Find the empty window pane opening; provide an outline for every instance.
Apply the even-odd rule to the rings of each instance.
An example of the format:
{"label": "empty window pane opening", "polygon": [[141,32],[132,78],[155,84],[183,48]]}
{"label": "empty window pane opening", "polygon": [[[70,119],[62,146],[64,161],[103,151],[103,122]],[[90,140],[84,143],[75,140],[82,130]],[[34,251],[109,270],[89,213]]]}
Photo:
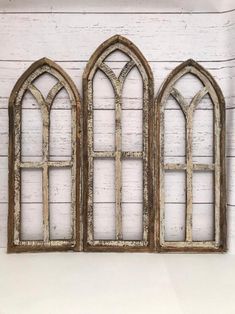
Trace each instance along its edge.
{"label": "empty window pane opening", "polygon": [[85,163],[87,174],[87,182],[84,182],[84,196],[86,212],[85,239],[87,249],[112,249],[116,248],[121,250],[149,248],[150,244],[150,234],[149,230],[151,205],[151,195],[150,191],[152,187],[149,183],[152,177],[151,156],[151,145],[149,137],[151,131],[152,93],[152,75],[146,61],[137,48],[126,39],[120,36],[114,36],[99,47],[89,61],[84,74],[84,89],[85,101],[84,108],[85,112],[84,116],[86,125],[87,139],[84,137],[85,142],[84,147],[88,147]]}
{"label": "empty window pane opening", "polygon": [[9,197],[8,252],[65,250],[86,251],[131,251],[164,252],[172,251],[205,252],[222,252],[226,250],[226,192],[225,169],[225,104],[221,90],[211,75],[201,66],[191,59],[179,65],[168,76],[154,102],[153,97],[153,76],[148,63],[137,47],[126,38],[116,34],[98,47],[87,63],[83,76],[83,105],[81,109],[79,95],[73,82],[60,67],[49,59],[44,58],[32,64],[16,83],[9,100]]}
{"label": "empty window pane opening", "polygon": [[[77,192],[77,185],[79,185],[79,169],[77,169],[77,156],[80,146],[77,134],[80,128],[78,119],[80,102],[78,93],[74,85],[65,72],[53,62],[45,58],[34,63],[21,77],[16,84],[11,95],[9,105],[10,133],[9,156],[9,190],[11,191],[9,201],[9,237],[8,250],[13,251],[62,250],[74,248],[77,244],[76,224],[79,205],[79,196]],[[58,224],[58,217],[63,214],[63,226]],[[63,116],[63,119],[58,118]]]}
{"label": "empty window pane opening", "polygon": [[[160,148],[159,153],[159,175],[160,189],[158,198],[160,210],[157,216],[157,222],[160,244],[160,250],[185,251],[222,251],[226,249],[226,216],[224,151],[225,147],[225,131],[224,100],[219,87],[209,73],[193,60],[188,60],[176,68],[168,77],[162,88],[158,98],[158,127]],[[177,114],[178,120],[174,118]],[[186,83],[189,79],[190,84]]]}

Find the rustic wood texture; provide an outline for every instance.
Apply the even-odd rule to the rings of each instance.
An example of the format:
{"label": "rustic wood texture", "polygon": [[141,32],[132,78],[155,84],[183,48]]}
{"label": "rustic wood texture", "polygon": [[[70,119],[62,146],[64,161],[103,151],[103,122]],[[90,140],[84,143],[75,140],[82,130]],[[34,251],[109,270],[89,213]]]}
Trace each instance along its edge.
{"label": "rustic wood texture", "polygon": [[47,13],[67,13],[78,14],[105,13],[113,13],[113,9],[115,13],[127,13],[131,14],[140,12],[143,14],[153,13],[162,14],[166,13],[185,14],[190,14],[209,13],[220,14],[229,10],[233,11],[234,8],[232,0],[227,0],[222,3],[218,1],[211,3],[209,1],[199,0],[196,5],[195,2],[191,0],[183,0],[180,7],[170,0],[157,2],[150,0],[146,3],[146,1],[142,0],[134,2],[134,3],[121,0],[117,3],[111,3],[107,0],[98,1],[96,0],[90,0],[89,3],[78,2],[74,2],[74,0],[68,0],[66,3],[62,0],[51,0],[48,4],[48,0],[41,0],[40,3],[35,3],[31,1],[24,1],[24,3],[13,2],[6,0],[2,0],[0,12],[7,13],[29,13],[29,14],[42,12]]}
{"label": "rustic wood texture", "polygon": [[[8,252],[37,251],[46,251],[75,249],[79,250],[81,248],[80,241],[80,99],[76,88],[72,81],[64,71],[56,64],[47,58],[43,58],[32,64],[18,80],[11,94],[9,101],[9,207],[8,230]],[[52,240],[50,236],[49,182],[49,169],[60,169],[63,168],[71,168],[71,196],[72,230],[71,239],[65,240]],[[24,240],[21,233],[22,223],[21,214],[21,191],[22,187],[21,180],[21,173],[22,169],[42,169],[42,192],[43,214],[43,238],[39,240],[28,239]],[[70,161],[51,161],[49,154],[49,137],[51,120],[50,114],[53,102],[57,95],[64,88],[68,94],[71,105],[72,134],[71,139],[72,154]],[[29,91],[35,99],[41,110],[42,124],[42,161],[23,161],[21,150],[22,100],[26,91]],[[33,83],[46,72],[51,75],[58,81],[50,90],[46,98],[42,94],[38,88]],[[40,194],[40,190],[36,191]]]}
{"label": "rustic wood texture", "polygon": [[[232,11],[226,15],[200,14],[187,14],[182,16],[175,14],[149,14],[147,17],[143,14],[137,13],[130,16],[127,14],[103,14],[95,15],[82,14],[78,16],[75,14],[64,14],[63,16],[55,14],[37,14],[37,16],[20,14],[2,14],[1,19],[1,24],[0,35],[2,43],[8,42],[8,45],[15,48],[11,51],[3,48],[0,52],[0,60],[9,60],[10,54],[10,60],[34,60],[48,54],[49,49],[55,61],[80,60],[88,60],[90,54],[102,41],[116,33],[127,37],[139,47],[147,52],[146,57],[148,61],[183,61],[190,57],[202,61],[228,60],[232,58],[233,45],[233,41],[224,36],[224,30],[225,24],[228,31],[233,29],[233,21],[234,15]],[[42,33],[46,35],[47,46],[41,44],[40,37]],[[32,46],[30,50],[25,49],[22,40],[24,44],[31,43]],[[184,45],[183,49],[178,49],[179,43],[184,38]],[[64,45],[61,44],[61,38],[58,34],[63,34]],[[160,44],[152,44],[155,38]],[[23,33],[23,39],[18,40]],[[231,38],[233,38],[233,32],[231,32]],[[128,27],[120,27],[124,25]]]}
{"label": "rustic wood texture", "polygon": [[[153,79],[151,70],[147,62],[139,50],[127,39],[119,35],[115,35],[100,45],[90,59],[84,72],[83,79],[84,111],[84,175],[83,179],[84,185],[83,191],[84,207],[84,250],[116,251],[141,250],[148,250],[153,246],[152,203],[152,141],[153,93]],[[94,193],[93,189],[94,171],[94,158],[113,158],[115,161],[115,238],[110,240],[94,239]],[[123,240],[122,207],[122,161],[130,158],[141,158],[143,162],[143,228],[141,240]],[[134,66],[139,70],[143,83],[143,145],[141,151],[122,151],[122,98],[123,86],[127,76]],[[115,103],[115,150],[111,152],[109,151],[96,152],[94,149],[93,110],[93,79],[98,69],[102,71],[110,81],[113,88]],[[106,63],[106,58],[116,51],[122,51],[130,60],[123,66],[118,77]]]}
{"label": "rustic wood texture", "polygon": [[[123,34],[137,45],[148,60],[154,76],[155,93],[170,72],[184,60],[191,58],[195,59],[209,71],[222,89],[226,104],[226,163],[228,171],[227,186],[228,220],[228,253],[235,252],[235,214],[235,161],[234,84],[235,80],[234,45],[234,12],[223,12],[227,3],[211,4],[211,8],[205,0],[201,6],[196,2],[194,11],[188,1],[183,7],[175,6],[173,15],[171,11],[173,3],[161,10],[158,3],[146,3],[142,1],[134,6],[130,3],[122,6],[113,3],[80,4],[76,3],[73,7],[65,3],[47,4],[47,8],[43,14],[42,3],[36,5],[29,1],[19,4],[7,1],[7,6],[2,5],[0,39],[2,49],[0,53],[0,70],[1,74],[0,85],[0,177],[0,248],[7,248],[8,176],[8,99],[16,80],[30,65],[33,61],[47,55],[54,60],[71,76],[79,91],[82,90],[82,75],[87,62],[92,52],[101,42],[117,33]],[[209,238],[213,236],[209,218],[212,199],[207,196],[211,182],[203,173],[194,185],[197,190],[193,213],[198,226],[194,231],[194,238]],[[177,216],[181,205],[183,195],[182,186],[184,182],[181,176],[169,171],[166,182],[165,192],[167,200],[166,209],[173,214],[168,220],[167,238],[178,241],[176,232],[184,226],[183,217]],[[208,107],[205,97],[195,111],[197,120],[194,140],[197,146],[197,159],[199,163],[209,163],[212,155],[211,134],[211,119],[212,111]],[[167,146],[167,162],[182,162],[183,142],[181,135],[181,127],[184,123],[184,116],[173,100],[166,108],[166,135],[170,142]],[[53,157],[58,160],[61,153],[65,159],[68,154],[69,141],[64,136],[67,130],[64,124],[69,125],[66,102],[60,93],[57,98],[57,102],[53,104],[52,113],[56,114],[54,126],[57,136],[50,140],[53,148]],[[29,107],[27,102],[25,129],[33,131],[25,133],[25,150],[30,156],[34,153],[35,159],[39,160],[38,139],[41,135],[37,132],[36,117],[38,109],[33,105]],[[70,186],[62,169],[59,176],[51,176],[64,185],[60,190],[53,189],[55,203],[50,204],[56,209],[58,223],[62,224],[69,219],[65,197]],[[127,104],[137,107],[138,100],[134,93],[138,88],[135,80],[131,79],[128,83],[133,91],[122,102],[127,109]],[[136,141],[141,145],[138,129],[134,130],[137,122],[134,116],[129,120],[129,126],[137,135],[128,139],[128,146],[134,145]],[[115,232],[114,226],[100,217],[98,226],[104,236]],[[34,185],[36,178],[26,182],[22,197],[27,198],[28,208],[33,201],[29,187]],[[33,223],[42,217],[36,214],[27,218],[25,225],[31,233],[35,230],[35,237],[39,236]],[[123,221],[133,222],[141,217],[124,208]],[[98,196],[105,196],[110,186],[101,186],[97,179]],[[106,124],[102,124],[95,136],[98,140],[105,135]],[[189,77],[186,86],[189,96],[194,85],[194,78]],[[130,166],[128,171],[133,183],[138,184],[136,173]],[[102,114],[102,120],[110,121],[109,112],[102,110],[97,120]],[[139,189],[133,188],[128,201],[138,197]],[[110,100],[102,97],[101,108],[107,108]],[[134,224],[129,224],[128,231],[135,237]],[[95,89],[102,93],[102,84]],[[186,92],[183,94],[186,100],[190,100]],[[127,178],[123,177],[123,185],[127,184]],[[54,230],[59,238],[58,229]],[[178,49],[180,41],[182,49]],[[113,65],[112,59],[108,66]]]}
{"label": "rustic wood texture", "polygon": [[[160,209],[156,218],[157,240],[160,244],[158,248],[161,251],[226,251],[226,191],[225,168],[225,102],[221,90],[211,75],[206,70],[193,60],[189,59],[172,71],[164,83],[156,100],[157,112],[156,118],[157,128],[156,136],[158,140],[159,149],[158,152],[158,157],[155,161],[156,172],[160,175],[157,179],[160,188],[156,193],[158,205]],[[186,189],[185,236],[183,241],[165,241],[165,199],[164,186],[165,170],[177,170],[184,170],[186,174]],[[193,177],[196,171],[207,171],[212,170],[214,174],[214,236],[212,241],[194,241],[192,235],[193,213]],[[214,118],[214,148],[213,150],[214,156],[212,164],[193,163],[192,148],[193,116],[198,105],[206,94],[210,94],[209,95],[213,104]],[[166,103],[171,94],[174,97],[184,114],[186,123],[186,160],[184,164],[174,163],[165,163],[164,153],[164,119]],[[186,73],[190,73],[195,76],[203,83],[204,87],[194,96],[189,104],[175,87],[176,82],[180,80]]]}

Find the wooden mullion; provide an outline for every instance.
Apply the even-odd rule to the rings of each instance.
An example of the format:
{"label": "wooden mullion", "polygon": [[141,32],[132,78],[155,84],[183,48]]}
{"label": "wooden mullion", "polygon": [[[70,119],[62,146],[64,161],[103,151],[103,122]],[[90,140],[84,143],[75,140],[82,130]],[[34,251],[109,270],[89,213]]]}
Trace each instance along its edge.
{"label": "wooden mullion", "polygon": [[[215,168],[215,164],[201,164],[193,163],[192,166],[193,171],[205,171],[209,170],[213,171]],[[187,168],[187,164],[173,163],[168,163],[164,164],[164,169],[167,170],[186,170]]]}
{"label": "wooden mullion", "polygon": [[[47,163],[49,167],[62,168],[67,167],[71,167],[73,165],[73,161],[48,161]],[[20,164],[20,168],[43,168],[44,164],[43,160],[42,162],[21,162]]]}
{"label": "wooden mullion", "polygon": [[141,152],[134,152],[126,151],[121,153],[123,159],[124,157],[125,159],[128,158],[133,159],[131,158],[136,159],[143,159],[143,152],[139,151]]}
{"label": "wooden mullion", "polygon": [[115,224],[116,236],[116,240],[122,240],[122,206],[121,202],[122,196],[122,164],[121,160],[122,150],[122,139],[121,118],[121,97],[120,93],[119,93],[115,95],[115,135],[116,133],[115,140]]}
{"label": "wooden mullion", "polygon": [[91,154],[93,158],[115,158],[115,152],[107,151],[93,151]]}
{"label": "wooden mullion", "polygon": [[[122,159],[142,159],[145,163],[143,173],[145,178],[144,185],[146,200],[152,195],[150,191],[152,187],[152,168],[147,165],[149,156],[153,152],[149,152],[149,145],[146,144],[143,152],[123,152],[121,142],[121,104],[122,88],[128,74],[135,65],[142,76],[143,83],[144,101],[145,110],[144,117],[144,130],[145,141],[149,143],[149,126],[146,117],[149,113],[152,107],[153,95],[153,76],[150,68],[147,62],[137,47],[127,39],[117,35],[111,38],[99,46],[88,62],[83,76],[84,106],[84,112],[87,118],[84,121],[84,134],[86,131],[88,136],[87,145],[84,145],[85,153],[85,172],[87,175],[84,179],[84,188],[85,208],[86,214],[84,236],[84,249],[90,251],[149,251],[150,247],[149,234],[149,216],[153,209],[151,205],[147,201],[144,209],[143,218],[144,231],[147,239],[146,241],[124,241],[122,233],[122,199],[121,195],[122,189]],[[113,240],[94,240],[93,201],[93,165],[93,158],[114,158],[115,166],[115,236]],[[115,103],[115,125],[116,130],[115,141],[115,152],[94,152],[91,149],[93,141],[93,126],[92,122],[93,102],[93,81],[98,68],[107,76],[113,87]],[[130,58],[123,68],[118,77],[115,74],[109,66],[105,63],[106,57],[116,50],[121,51]],[[85,138],[83,143],[86,144]]]}
{"label": "wooden mullion", "polygon": [[196,171],[214,171],[215,169],[215,164],[193,164],[193,170]]}
{"label": "wooden mullion", "polygon": [[43,195],[43,229],[44,239],[44,243],[48,243],[50,239],[49,232],[50,234],[49,217],[49,171],[48,166],[46,163],[43,168],[43,181],[42,185]]}
{"label": "wooden mullion", "polygon": [[164,170],[185,170],[187,169],[187,165],[186,164],[172,163],[168,163],[164,164]]}
{"label": "wooden mullion", "polygon": [[[143,152],[139,151],[135,152],[131,151],[121,151],[121,158],[125,158],[142,159],[143,157]],[[91,153],[93,158],[115,158],[115,152],[107,151],[94,151]]]}
{"label": "wooden mullion", "polygon": [[[58,251],[71,249],[75,247],[75,242],[80,240],[80,234],[76,234],[77,238],[72,240],[66,240],[50,241],[49,214],[49,168],[53,167],[57,168],[72,167],[72,214],[74,217],[75,207],[75,202],[78,202],[77,207],[77,216],[80,216],[80,181],[75,179],[75,175],[80,176],[80,167],[77,162],[80,151],[79,139],[80,133],[80,98],[76,88],[72,81],[62,68],[47,58],[43,58],[32,64],[17,81],[9,99],[9,196],[8,244],[8,252]],[[35,240],[21,241],[21,177],[21,169],[31,169],[42,169],[42,187],[43,209],[43,239],[39,241]],[[72,157],[70,161],[49,161],[49,128],[50,124],[49,113],[54,100],[63,87],[67,92],[74,111],[72,126],[73,130],[72,143]],[[27,90],[31,93],[40,107],[42,115],[43,129],[43,158],[41,162],[25,162],[21,161],[21,129],[22,117],[21,112],[23,98]],[[44,73],[48,73],[57,79],[57,83],[52,88],[49,92],[45,100],[40,90],[34,85],[34,81]],[[80,245],[77,249],[80,250]]]}
{"label": "wooden mullion", "polygon": [[50,114],[50,109],[46,102],[44,104],[42,108],[43,126],[43,178],[42,182],[43,200],[43,223],[44,243],[48,243],[50,239],[50,234],[49,236],[50,231],[49,220],[49,170],[48,166],[49,156],[49,136]]}
{"label": "wooden mullion", "polygon": [[[158,202],[160,209],[160,215],[158,215],[156,224],[160,226],[158,234],[160,241],[160,250],[166,252],[188,252],[222,252],[226,250],[226,200],[225,161],[225,105],[222,93],[218,85],[210,74],[196,62],[190,59],[178,66],[172,71],[163,85],[157,99],[158,108],[156,120],[159,124],[158,129],[159,133],[158,136],[160,152],[159,155],[159,164],[156,168],[160,174],[160,189]],[[192,236],[192,227],[193,185],[192,180],[194,171],[213,171],[215,175],[214,189],[215,193],[215,239],[212,241],[193,241]],[[165,214],[164,199],[164,170],[186,170],[186,234],[185,241],[165,241],[164,219]],[[193,163],[192,158],[192,143],[193,121],[193,114],[201,100],[207,93],[209,95],[214,107],[214,155],[215,159],[213,163],[206,164],[200,163]],[[166,102],[171,94],[180,106],[186,118],[186,164],[174,164],[172,163],[164,164],[164,113]],[[201,81],[204,86],[192,99],[188,105],[184,98],[175,87],[176,82],[187,73],[192,73]],[[156,242],[159,240],[156,236]]]}
{"label": "wooden mullion", "polygon": [[192,220],[193,198],[193,192],[192,179],[193,173],[192,152],[192,134],[193,120],[192,114],[189,109],[186,118],[186,124],[187,122],[186,131],[186,145],[187,149],[186,166],[186,242],[191,242],[192,240]]}

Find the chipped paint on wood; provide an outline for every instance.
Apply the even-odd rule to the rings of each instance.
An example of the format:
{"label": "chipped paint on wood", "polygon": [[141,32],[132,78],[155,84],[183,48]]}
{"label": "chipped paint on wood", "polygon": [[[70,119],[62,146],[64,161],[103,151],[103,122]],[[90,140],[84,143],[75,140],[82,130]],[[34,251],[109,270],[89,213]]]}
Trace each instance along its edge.
{"label": "chipped paint on wood", "polygon": [[[116,35],[100,45],[90,59],[84,72],[83,79],[84,107],[84,184],[83,194],[85,215],[84,216],[84,250],[118,250],[121,248],[124,250],[134,249],[138,247],[138,250],[149,248],[153,242],[153,228],[150,227],[152,214],[152,173],[153,169],[152,164],[152,130],[153,108],[152,104],[153,100],[153,79],[151,70],[147,62],[139,50],[128,40],[122,36]],[[115,158],[115,206],[116,210],[115,219],[116,227],[115,240],[98,240],[94,239],[93,191],[93,177],[94,173],[93,164],[94,158]],[[143,214],[143,241],[123,241],[122,230],[122,187],[121,164],[123,158],[141,158],[144,164],[143,171],[144,184],[143,199],[144,203]],[[136,66],[142,76],[143,84],[143,151],[131,152],[123,152],[121,139],[122,137],[122,123],[121,119],[122,101],[122,92],[124,83],[127,75]],[[95,74],[98,69],[102,71],[110,81],[114,90],[115,106],[115,151],[111,152],[107,151],[97,152],[93,150],[93,79]],[[125,64],[118,77],[114,73],[110,67],[104,62],[106,57],[116,50],[120,51],[128,56],[131,60]]]}
{"label": "chipped paint on wood", "polygon": [[[152,75],[147,63],[136,47],[123,37],[115,36],[99,47],[88,64],[84,74],[83,86],[85,95],[84,118],[80,116],[79,97],[74,86],[60,69],[49,60],[39,66],[29,73],[22,76],[12,93],[9,109],[10,121],[9,169],[10,176],[9,185],[9,252],[49,250],[62,250],[69,249],[82,250],[82,239],[84,234],[84,249],[93,251],[97,250],[104,251],[110,250],[125,251],[152,251],[156,249],[160,251],[226,251],[226,215],[225,162],[224,154],[225,136],[225,125],[224,100],[221,91],[211,75],[196,63],[190,60],[176,68],[169,76],[160,93],[157,100],[157,119],[153,121],[153,108],[152,104],[153,86]],[[93,158],[115,158],[116,180],[116,240],[94,240],[93,201]],[[121,161],[125,158],[141,158],[144,162],[143,173],[144,179],[143,239],[139,241],[123,240],[122,234],[121,181]],[[65,241],[55,240],[51,241],[49,235],[48,182],[48,167],[72,167],[72,192],[73,236],[71,240]],[[143,152],[125,152],[121,150],[121,137],[122,131],[121,124],[122,90],[125,78],[134,66],[138,67],[143,79]],[[93,78],[97,69],[101,70],[109,79],[113,87],[115,96],[116,130],[116,147],[114,152],[107,151],[97,152],[93,150]],[[21,217],[20,202],[20,190],[21,186],[20,171],[23,168],[43,169],[44,240],[40,241],[21,241],[20,236]],[[193,171],[209,171],[214,171],[215,209],[215,235],[213,241],[192,241],[192,205],[193,201],[192,188]],[[185,241],[164,241],[164,170],[185,170],[187,175],[186,182],[186,226]],[[49,143],[50,109],[57,94],[64,86],[68,92],[72,106],[72,161],[49,161]],[[20,141],[21,127],[21,102],[26,88],[34,96],[41,108],[43,120],[43,160],[39,162],[22,162]],[[193,115],[198,104],[206,94],[209,94],[214,106],[214,162],[210,164],[197,164],[192,162],[192,145]],[[184,114],[186,122],[186,137],[187,157],[185,163],[164,163],[164,105],[171,94],[179,104]],[[185,73],[192,73],[201,80],[204,86],[193,98],[189,105],[174,85]],[[121,50],[133,59],[128,61],[117,78],[109,66],[102,61],[114,50]],[[32,81],[45,72],[51,73],[60,80],[51,90],[45,100]],[[80,145],[81,132],[79,124],[82,120],[84,128],[83,149]],[[82,161],[76,167],[79,157],[78,151],[84,150]],[[85,212],[80,207],[80,201],[83,197]],[[83,177],[84,187],[82,194],[80,182]],[[152,223],[154,219],[154,209],[156,213],[154,230]],[[153,162],[155,162],[155,172],[153,177]],[[156,132],[155,137],[151,136],[154,128]],[[84,176],[80,170],[84,167]],[[153,187],[156,192],[153,199]],[[83,231],[83,222],[85,227]]]}
{"label": "chipped paint on wood", "polygon": [[[33,251],[59,250],[72,249],[81,250],[80,226],[81,222],[80,217],[80,153],[80,99],[76,88],[72,81],[61,68],[49,59],[43,58],[36,62],[20,77],[15,86],[10,97],[9,104],[9,132],[10,136],[9,147],[9,214],[8,237],[8,252]],[[66,167],[71,168],[71,175],[72,179],[71,188],[72,202],[71,200],[72,216],[72,238],[69,240],[50,240],[50,233],[49,204],[49,167],[61,168]],[[21,196],[21,170],[26,168],[37,169],[42,169],[43,222],[43,240],[23,241],[21,238]],[[49,156],[49,144],[50,112],[54,100],[63,87],[67,92],[71,103],[72,121],[72,155],[70,161],[50,161]],[[31,93],[40,107],[42,116],[43,128],[43,145],[42,149],[43,159],[41,162],[21,162],[21,108],[23,97],[27,90]],[[58,82],[52,87],[45,99],[40,91],[33,83],[36,79],[44,73],[48,73],[57,79]]]}
{"label": "chipped paint on wood", "polygon": [[[160,244],[160,250],[165,251],[175,251],[179,250],[186,251],[203,251],[207,250],[222,251],[226,250],[226,193],[225,170],[225,105],[222,93],[216,82],[208,72],[193,60],[188,60],[171,72],[164,84],[156,100],[157,108],[157,113],[156,120],[158,124],[157,132],[159,147],[158,160],[159,164],[155,163],[157,169],[159,169],[159,183],[160,188],[157,195],[159,210],[155,223],[158,232]],[[164,176],[165,170],[186,170],[186,224],[185,241],[181,242],[173,242],[165,241],[165,233],[164,188]],[[207,171],[212,169],[214,173],[214,201],[214,222],[215,228],[213,241],[193,241],[192,234],[192,225],[193,187],[192,185],[193,171]],[[194,164],[192,160],[192,142],[193,120],[193,115],[196,108],[199,103],[206,94],[209,94],[214,106],[214,162],[211,164]],[[166,101],[171,94],[175,98],[184,114],[186,122],[186,164],[172,163],[164,164],[164,113]],[[204,86],[193,98],[189,105],[175,87],[175,83],[186,73],[191,73],[197,77],[202,82]]]}

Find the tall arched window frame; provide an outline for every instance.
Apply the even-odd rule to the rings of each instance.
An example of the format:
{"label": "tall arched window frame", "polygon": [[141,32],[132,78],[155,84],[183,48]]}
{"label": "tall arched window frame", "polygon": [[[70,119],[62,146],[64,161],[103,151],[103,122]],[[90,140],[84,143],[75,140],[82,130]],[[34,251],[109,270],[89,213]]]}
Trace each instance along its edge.
{"label": "tall arched window frame", "polygon": [[[190,59],[180,65],[172,71],[164,83],[156,100],[157,110],[157,135],[159,144],[158,159],[156,162],[156,175],[158,174],[159,189],[157,193],[158,197],[159,210],[156,219],[156,226],[158,237],[157,243],[160,251],[222,251],[226,250],[226,191],[225,168],[225,102],[221,90],[211,75],[201,66],[196,62]],[[213,240],[209,241],[194,241],[192,236],[193,216],[193,174],[198,171],[212,171],[214,178],[214,219],[214,231]],[[185,189],[186,193],[185,220],[185,241],[165,241],[165,170],[179,171],[185,171],[186,175],[186,185]],[[193,117],[197,107],[205,95],[209,95],[213,106],[213,150],[214,154],[212,163],[206,163],[202,164],[193,162],[192,144],[193,130]],[[164,124],[165,118],[165,105],[170,96],[174,98],[182,110],[185,120],[185,163],[165,163],[164,156],[164,137],[166,136]],[[202,89],[195,95],[189,103],[186,100],[175,86],[175,85],[184,75],[189,73],[196,77],[203,85]]]}
{"label": "tall arched window frame", "polygon": [[[9,208],[8,231],[8,252],[35,251],[48,251],[57,250],[80,249],[80,181],[80,168],[76,165],[80,165],[80,98],[77,90],[73,82],[60,66],[47,58],[43,58],[33,63],[19,79],[16,84],[11,94],[9,101]],[[54,240],[50,239],[49,179],[49,168],[60,169],[71,169],[71,213],[72,219],[71,226],[71,239]],[[43,235],[41,240],[21,239],[21,180],[21,171],[26,169],[36,170],[39,169],[42,171],[42,194]],[[55,99],[59,92],[64,89],[68,96],[71,110],[71,155],[69,160],[50,160],[50,138],[51,110]],[[22,144],[21,140],[22,130],[22,103],[25,92],[29,92],[33,97],[40,109],[42,122],[42,157],[41,161],[24,161],[22,158]],[[56,80],[56,84],[52,87],[45,98],[40,90],[33,83],[46,72]],[[37,190],[37,194],[41,192]]]}
{"label": "tall arched window frame", "polygon": [[[152,186],[152,148],[153,94],[153,78],[151,70],[146,60],[136,46],[124,37],[116,35],[100,45],[90,59],[84,72],[83,79],[84,111],[84,176],[83,174],[84,182],[83,194],[84,204],[84,250],[147,250],[153,247]],[[98,160],[104,158],[113,158],[115,165],[115,239],[94,239],[94,212],[93,203],[94,191],[93,187],[94,183],[94,159]],[[143,204],[142,227],[142,240],[123,240],[122,223],[122,163],[123,159],[141,159],[143,162]],[[143,147],[141,151],[122,151],[122,96],[123,86],[128,73],[136,66],[142,78],[143,86]],[[97,70],[102,71],[111,83],[113,88],[115,103],[115,151],[94,151],[93,138],[94,133],[93,124],[93,80]],[[104,61],[111,53],[119,50],[131,59],[125,65],[118,76],[113,71]]]}

